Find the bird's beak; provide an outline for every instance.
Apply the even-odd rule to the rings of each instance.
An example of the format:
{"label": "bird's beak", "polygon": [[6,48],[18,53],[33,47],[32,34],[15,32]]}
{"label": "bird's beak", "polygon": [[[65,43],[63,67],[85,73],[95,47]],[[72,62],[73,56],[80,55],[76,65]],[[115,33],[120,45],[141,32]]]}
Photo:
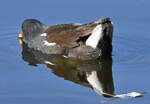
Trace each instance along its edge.
{"label": "bird's beak", "polygon": [[24,43],[23,40],[19,38],[19,42],[22,48],[23,48]]}
{"label": "bird's beak", "polygon": [[19,38],[19,42],[22,47],[23,47],[23,43],[24,45],[23,40],[23,31],[21,31],[18,38]]}
{"label": "bird's beak", "polygon": [[23,37],[23,31],[21,31],[19,35],[19,39],[22,39]]}

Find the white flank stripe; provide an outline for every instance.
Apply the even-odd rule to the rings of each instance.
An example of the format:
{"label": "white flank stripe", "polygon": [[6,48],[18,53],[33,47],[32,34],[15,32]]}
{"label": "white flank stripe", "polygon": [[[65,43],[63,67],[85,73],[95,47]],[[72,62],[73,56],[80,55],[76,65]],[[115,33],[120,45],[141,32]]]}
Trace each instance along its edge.
{"label": "white flank stripe", "polygon": [[48,34],[44,33],[40,35],[46,37],[47,35]]}
{"label": "white flank stripe", "polygon": [[103,35],[102,27],[101,23],[100,25],[96,26],[93,31],[92,33],[87,40],[86,43],[87,46],[90,46],[95,49],[97,46],[99,42]]}
{"label": "white flank stripe", "polygon": [[49,41],[44,41],[44,45],[49,46],[53,46],[57,44],[53,42],[51,43],[47,42]]}
{"label": "white flank stripe", "polygon": [[54,64],[49,61],[44,61],[45,64],[54,65],[56,64]]}
{"label": "white flank stripe", "polygon": [[63,55],[64,58],[68,58],[68,56]]}

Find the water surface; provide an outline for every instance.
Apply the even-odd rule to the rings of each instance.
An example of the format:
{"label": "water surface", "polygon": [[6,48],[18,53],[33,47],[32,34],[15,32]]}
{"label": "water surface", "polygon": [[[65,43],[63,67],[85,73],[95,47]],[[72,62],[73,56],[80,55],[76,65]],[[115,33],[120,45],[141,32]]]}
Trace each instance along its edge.
{"label": "water surface", "polygon": [[[101,103],[114,104],[118,103],[123,104],[149,104],[150,92],[149,75],[150,71],[149,63],[150,65],[150,47],[149,42],[150,38],[149,34],[150,14],[148,13],[150,1],[146,0],[129,0],[123,1],[115,0],[117,1],[103,0],[74,0],[76,1],[65,0],[59,1],[61,0],[23,0],[25,1],[15,0],[11,1],[7,0],[2,0],[0,3],[0,57],[0,104],[47,104],[51,103],[56,104],[62,103],[63,104],[92,104],[90,103],[99,104]],[[25,52],[25,58],[23,53],[24,51],[20,45],[17,36],[21,29],[21,24],[24,19],[30,18],[34,18],[38,19],[44,23],[49,25],[63,23],[68,23],[77,22],[86,23],[102,17],[110,17],[114,24],[114,30],[113,51],[112,64],[110,59],[101,63],[97,63],[87,62],[79,63],[76,61],[67,61],[62,59],[58,59],[52,58],[53,63],[59,62],[58,67],[53,67],[52,65],[48,65],[44,63],[45,57],[38,53],[30,51]],[[101,82],[109,88],[105,90],[116,94],[132,92],[133,91],[146,92],[143,97],[137,98],[118,99],[112,100],[112,98],[108,98],[96,93],[86,79],[87,78],[85,73],[91,73],[91,70],[100,73],[101,78],[108,79]],[[109,73],[108,77],[102,75],[105,75],[105,71],[100,71],[105,68],[107,73]],[[98,66],[92,69],[93,66]]]}

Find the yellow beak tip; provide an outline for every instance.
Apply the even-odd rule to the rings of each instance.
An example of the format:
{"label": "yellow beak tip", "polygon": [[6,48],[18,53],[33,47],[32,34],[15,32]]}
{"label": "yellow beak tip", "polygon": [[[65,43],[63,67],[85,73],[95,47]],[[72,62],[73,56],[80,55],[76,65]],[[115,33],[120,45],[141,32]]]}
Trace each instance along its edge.
{"label": "yellow beak tip", "polygon": [[23,35],[21,34],[19,34],[19,38],[23,38]]}

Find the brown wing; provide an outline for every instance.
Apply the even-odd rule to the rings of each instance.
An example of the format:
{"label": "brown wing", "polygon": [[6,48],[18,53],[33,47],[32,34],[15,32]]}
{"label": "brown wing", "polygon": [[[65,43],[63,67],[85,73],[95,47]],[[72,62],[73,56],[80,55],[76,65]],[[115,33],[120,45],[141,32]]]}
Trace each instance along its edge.
{"label": "brown wing", "polygon": [[105,19],[100,19],[96,21],[86,24],[80,25],[82,24],[77,25],[73,24],[63,24],[51,26],[46,30],[47,36],[46,38],[48,42],[55,42],[55,43],[60,45],[63,48],[71,48],[75,47],[79,45],[77,42],[77,41],[80,37],[84,37],[92,33],[92,32],[96,25],[97,25],[104,22],[109,20],[109,18],[103,18]]}
{"label": "brown wing", "polygon": [[47,35],[46,39],[47,39],[48,42],[55,42],[55,43],[60,45],[61,47],[66,48],[70,48],[78,46],[78,43],[76,41],[78,38],[78,32],[79,34],[78,30],[75,29],[79,26],[72,24],[60,24],[62,25],[57,25],[49,27],[46,31]]}

